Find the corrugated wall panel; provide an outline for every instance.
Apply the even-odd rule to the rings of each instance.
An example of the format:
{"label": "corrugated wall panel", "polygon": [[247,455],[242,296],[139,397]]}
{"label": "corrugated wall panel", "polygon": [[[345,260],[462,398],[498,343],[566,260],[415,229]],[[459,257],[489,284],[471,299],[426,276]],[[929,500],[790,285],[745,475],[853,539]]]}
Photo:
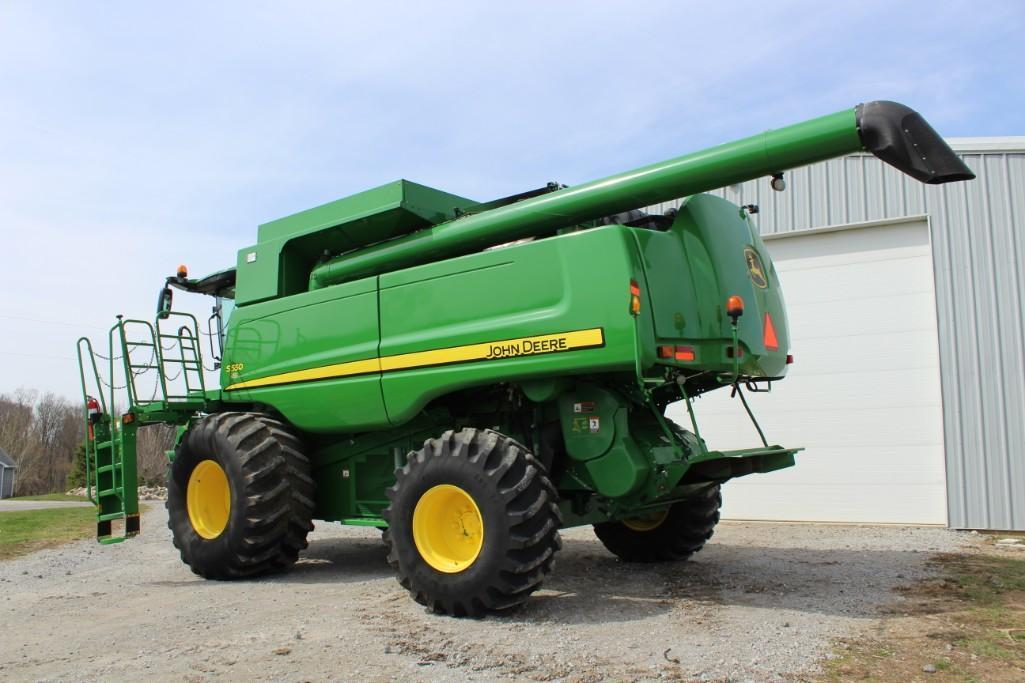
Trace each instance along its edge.
{"label": "corrugated wall panel", "polygon": [[[797,169],[787,174],[788,189],[781,194],[769,190],[767,179],[751,181],[715,192],[736,203],[760,205],[757,221],[763,234],[922,215],[929,216],[932,238],[942,379],[950,525],[958,528],[1025,529],[1025,219],[1025,154],[1019,144],[1012,150],[960,154],[978,176],[974,182],[926,187],[868,155],[854,155]],[[675,204],[666,203],[652,209],[662,212]]]}

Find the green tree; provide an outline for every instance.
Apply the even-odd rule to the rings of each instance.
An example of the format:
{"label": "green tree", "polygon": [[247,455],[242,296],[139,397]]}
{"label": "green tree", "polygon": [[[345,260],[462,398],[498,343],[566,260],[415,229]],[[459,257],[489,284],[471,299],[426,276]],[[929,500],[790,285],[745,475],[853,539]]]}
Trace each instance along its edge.
{"label": "green tree", "polygon": [[78,488],[86,486],[86,455],[84,443],[80,443],[74,452],[72,463],[67,478],[66,485],[68,489]]}

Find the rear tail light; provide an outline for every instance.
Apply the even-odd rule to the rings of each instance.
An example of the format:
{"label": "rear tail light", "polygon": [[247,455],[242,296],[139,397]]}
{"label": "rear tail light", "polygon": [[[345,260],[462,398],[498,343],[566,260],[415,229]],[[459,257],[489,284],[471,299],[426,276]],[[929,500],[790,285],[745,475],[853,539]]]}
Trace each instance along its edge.
{"label": "rear tail light", "polygon": [[777,351],[779,347],[777,336],[770,314],[766,312],[764,317],[763,326],[763,341],[767,350],[772,351]]}
{"label": "rear tail light", "polygon": [[693,347],[686,346],[660,345],[657,350],[659,358],[673,359],[678,361],[689,362],[696,360],[696,353]]}
{"label": "rear tail light", "polygon": [[794,363],[794,357],[791,353],[786,356],[786,364],[789,365]]}
{"label": "rear tail light", "polygon": [[675,359],[679,361],[691,361],[695,360],[695,353],[693,347],[683,346],[677,346],[675,352]]}
{"label": "rear tail light", "polygon": [[636,280],[630,280],[630,311],[632,315],[639,315],[641,310],[640,289]]}

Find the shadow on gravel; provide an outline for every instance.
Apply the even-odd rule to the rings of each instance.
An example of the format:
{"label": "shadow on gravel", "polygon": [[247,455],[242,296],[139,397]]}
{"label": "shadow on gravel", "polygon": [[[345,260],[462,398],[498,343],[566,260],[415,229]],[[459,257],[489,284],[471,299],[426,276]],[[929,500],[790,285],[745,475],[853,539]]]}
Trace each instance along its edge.
{"label": "shadow on gravel", "polygon": [[[544,587],[521,608],[496,618],[513,622],[548,623],[590,623],[634,621],[676,610],[682,619],[700,620],[710,606],[742,606],[772,610],[785,610],[851,617],[873,617],[888,600],[894,588],[920,577],[932,553],[894,550],[782,548],[713,542],[687,562],[659,564],[630,564],[621,562],[592,541],[568,538]],[[393,577],[383,542],[375,538],[326,538],[313,541],[290,572],[258,580],[262,583],[301,584],[352,583]]]}
{"label": "shadow on gravel", "polygon": [[[324,584],[351,583],[391,577],[393,573],[386,559],[386,548],[382,542],[358,538],[332,538],[313,541],[307,549],[301,553],[299,560],[288,572],[255,578],[248,581],[263,584]],[[197,581],[204,582],[202,578],[192,574],[185,565],[181,565],[183,579],[151,581],[147,585],[174,587],[189,586],[194,588]],[[220,582],[210,581],[214,585]]]}
{"label": "shadow on gravel", "polygon": [[288,573],[272,577],[268,580],[286,583],[320,583],[355,582],[390,577],[394,575],[387,561],[387,548],[380,539],[368,539],[339,538],[335,539],[319,539],[311,542],[308,548],[301,553],[299,562]]}
{"label": "shadow on gravel", "polygon": [[859,618],[877,617],[881,606],[896,596],[890,592],[917,577],[933,553],[889,550],[778,548],[746,545],[729,545],[713,542],[686,562],[655,564],[625,564],[586,541],[568,540],[557,560],[555,572],[545,582],[543,590],[515,612],[499,618],[525,622],[586,623],[639,620],[675,609],[683,618],[702,619],[703,607],[740,606],[771,610],[787,610]]}

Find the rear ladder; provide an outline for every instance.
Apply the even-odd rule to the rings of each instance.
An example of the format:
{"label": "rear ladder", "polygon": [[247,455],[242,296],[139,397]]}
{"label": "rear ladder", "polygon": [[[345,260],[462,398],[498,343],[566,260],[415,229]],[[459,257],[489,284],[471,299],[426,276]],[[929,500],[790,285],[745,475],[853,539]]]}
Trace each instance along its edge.
{"label": "rear ladder", "polygon": [[[108,335],[110,356],[95,353],[90,340],[84,336],[78,340],[77,349],[87,434],[85,448],[87,496],[97,507],[97,540],[103,544],[118,543],[140,532],[137,465],[137,430],[144,424],[164,421],[169,413],[184,414],[201,410],[206,402],[204,377],[197,322],[192,315],[173,312],[158,318],[155,326],[146,321],[125,319],[120,316]],[[149,399],[140,396],[138,379],[152,370],[153,389]],[[109,363],[106,381],[100,372],[96,361],[97,356]],[[165,329],[169,320],[183,323],[171,333]],[[126,410],[119,413],[118,392],[122,390]],[[116,377],[120,374],[124,384],[117,385]],[[173,376],[167,371],[174,368],[179,369]]]}
{"label": "rear ladder", "polygon": [[[136,535],[140,531],[137,483],[136,435],[137,425],[133,422],[126,423],[112,420],[107,414],[93,426],[93,437],[86,446],[87,496],[97,507],[97,540],[104,544],[119,542]],[[119,520],[124,520],[123,535],[115,537],[113,523]],[[131,417],[130,412],[122,417]]]}

